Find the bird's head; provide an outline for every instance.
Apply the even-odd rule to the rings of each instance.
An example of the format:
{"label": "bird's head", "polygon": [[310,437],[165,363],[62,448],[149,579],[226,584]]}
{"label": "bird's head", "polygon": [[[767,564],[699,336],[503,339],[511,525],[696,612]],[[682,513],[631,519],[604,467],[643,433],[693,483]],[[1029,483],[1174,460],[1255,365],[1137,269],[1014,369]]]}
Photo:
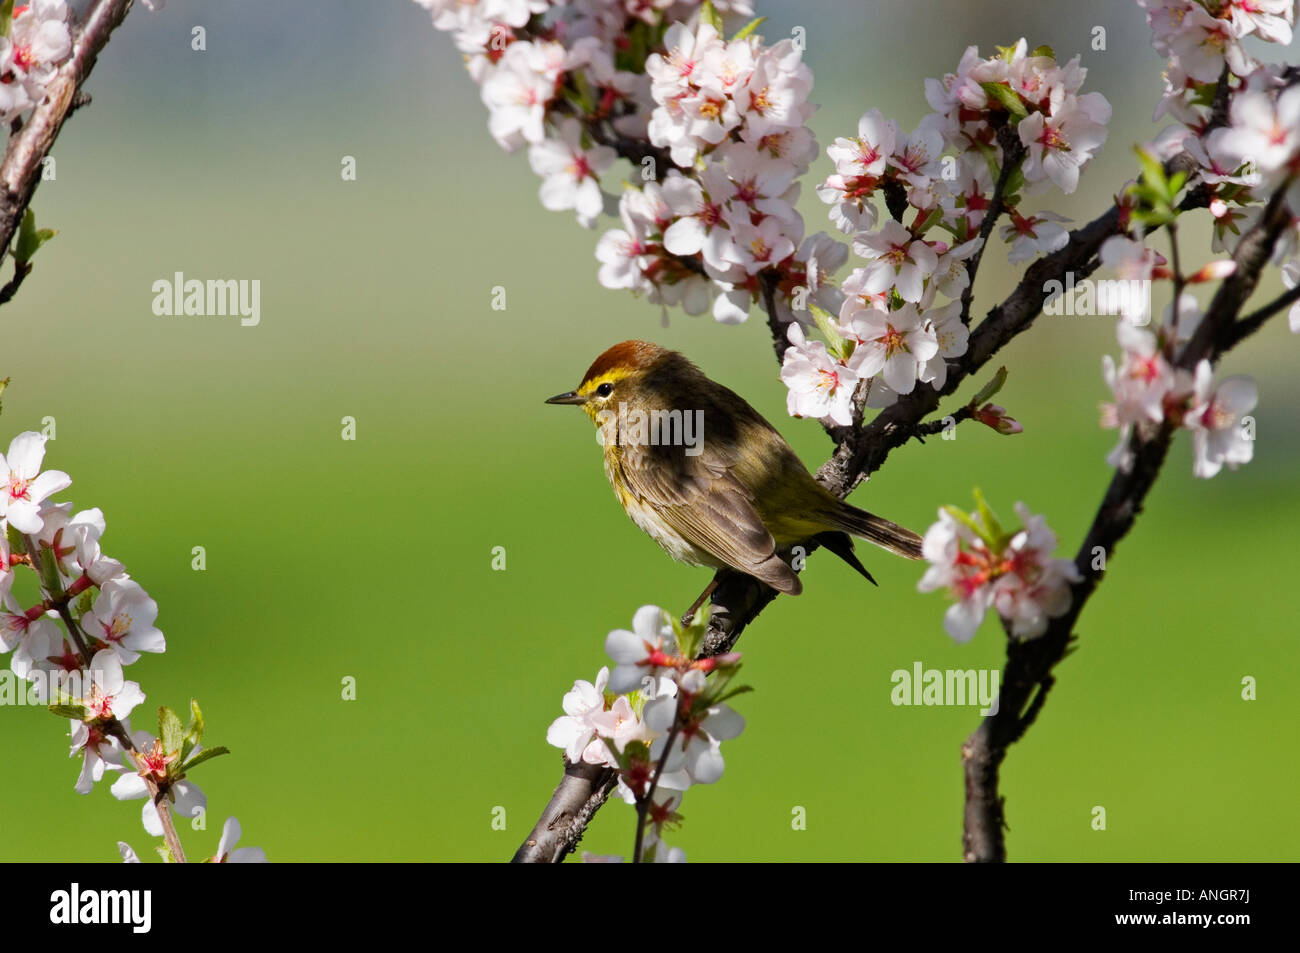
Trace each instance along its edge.
{"label": "bird's head", "polygon": [[649,342],[632,340],[614,345],[597,357],[585,374],[577,389],[548,398],[545,403],[581,406],[594,422],[598,422],[598,415],[606,409],[615,410],[621,402],[638,407],[645,399],[644,385],[649,371],[676,353]]}

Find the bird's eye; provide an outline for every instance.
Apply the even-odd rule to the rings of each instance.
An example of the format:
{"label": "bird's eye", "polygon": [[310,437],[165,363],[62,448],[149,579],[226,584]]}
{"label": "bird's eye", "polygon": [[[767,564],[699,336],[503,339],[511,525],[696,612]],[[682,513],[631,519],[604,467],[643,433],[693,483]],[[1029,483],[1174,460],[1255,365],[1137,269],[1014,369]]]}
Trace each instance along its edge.
{"label": "bird's eye", "polygon": [[601,397],[608,397],[613,391],[614,387],[612,383],[606,382],[598,386],[596,390],[596,394]]}

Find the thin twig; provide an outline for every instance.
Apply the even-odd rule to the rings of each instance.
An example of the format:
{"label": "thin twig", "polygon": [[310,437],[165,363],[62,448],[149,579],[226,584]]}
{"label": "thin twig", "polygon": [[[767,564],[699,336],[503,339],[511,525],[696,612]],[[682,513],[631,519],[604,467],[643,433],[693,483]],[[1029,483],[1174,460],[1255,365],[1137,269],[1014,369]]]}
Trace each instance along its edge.
{"label": "thin twig", "polygon": [[1300,301],[1300,285],[1297,285],[1266,305],[1240,319],[1225,329],[1220,338],[1220,350],[1228,350],[1258,330],[1272,316]]}
{"label": "thin twig", "polygon": [[31,262],[16,262],[14,274],[9,281],[0,290],[0,305],[7,303],[13,298],[25,279],[31,273],[32,267]]}
{"label": "thin twig", "polygon": [[1025,149],[1013,127],[1004,124],[997,132],[997,139],[1002,149],[1003,161],[998,180],[978,233],[981,240],[976,250],[966,264],[968,282],[961,295],[961,319],[963,324],[969,325],[976,278],[984,252],[997,220],[1004,210],[1007,185],[1011,175],[1020,165],[1025,155]]}
{"label": "thin twig", "polygon": [[666,743],[645,796],[637,800],[637,810],[638,818],[632,863],[641,863],[643,839],[647,816],[659,782],[665,769],[668,758],[681,727],[685,697],[685,693],[679,693],[674,721],[666,741]]}

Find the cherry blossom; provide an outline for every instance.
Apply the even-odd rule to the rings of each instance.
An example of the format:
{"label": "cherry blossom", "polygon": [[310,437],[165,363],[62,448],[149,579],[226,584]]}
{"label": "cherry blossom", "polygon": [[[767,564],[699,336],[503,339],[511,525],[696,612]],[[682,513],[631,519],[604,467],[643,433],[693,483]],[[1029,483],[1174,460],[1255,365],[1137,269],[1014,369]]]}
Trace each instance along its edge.
{"label": "cherry blossom", "polygon": [[[106,763],[119,764],[121,749],[119,741],[105,731],[105,725],[112,720],[125,721],[136,706],[146,699],[138,683],[124,679],[121,663],[111,650],[97,652],[91,662],[84,696],[72,699],[61,699],[66,703],[79,705],[86,711],[83,719],[72,721],[71,738],[71,755],[83,755],[83,768],[76,785],[77,793],[88,794],[94,783],[102,779]],[[64,686],[83,681],[82,672],[76,672],[77,678],[65,677]]]}
{"label": "cherry blossom", "polygon": [[1013,245],[1007,259],[1012,263],[1028,262],[1041,253],[1052,253],[1066,246],[1069,240],[1069,232],[1059,224],[1070,220],[1052,211],[1043,210],[1025,217],[1015,209],[1008,209],[1011,224],[999,227],[1000,236]]}
{"label": "cherry blossom", "polygon": [[1258,403],[1258,391],[1255,382],[1247,376],[1226,377],[1216,388],[1213,384],[1213,369],[1208,361],[1201,361],[1196,368],[1192,405],[1182,423],[1193,432],[1194,463],[1193,472],[1196,477],[1212,478],[1226,465],[1232,469],[1253,459],[1253,430],[1244,425],[1243,420]]}
{"label": "cherry blossom", "polygon": [[239,841],[242,835],[242,829],[237,819],[229,816],[224,824],[217,851],[212,859],[214,863],[267,863],[265,851],[258,847],[236,848],[235,844]]}
{"label": "cherry blossom", "polygon": [[[124,773],[111,785],[111,793],[119,800],[145,799],[142,814],[143,827],[151,836],[162,837],[164,832],[158,811],[151,797],[146,778],[161,782],[167,779],[167,766],[175,758],[165,753],[159,740],[146,731],[135,731],[131,736],[136,752],[122,751],[120,756]],[[167,795],[171,810],[176,817],[191,819],[206,807],[206,796],[196,784],[185,778],[169,783]]]}
{"label": "cherry blossom", "polygon": [[1228,162],[1247,163],[1259,174],[1261,188],[1271,190],[1288,181],[1287,201],[1293,210],[1300,209],[1300,87],[1293,86],[1275,97],[1266,92],[1246,89],[1233,96],[1229,110],[1230,126],[1212,131],[1207,142],[1207,152]]}
{"label": "cherry blossom", "polygon": [[95,599],[92,608],[81,618],[81,627],[89,638],[105,643],[116,653],[122,664],[132,664],[145,652],[165,652],[165,637],[154,625],[158,612],[157,604],[137,582],[122,578],[115,578],[106,582]]}
{"label": "cherry blossom", "polygon": [[1088,162],[1105,141],[1111,110],[1109,103],[1098,93],[1089,93],[1084,96],[1071,99],[1068,105],[1056,111],[1049,117],[1040,112],[1031,113],[1018,124],[1017,132],[1028,153],[1023,168],[1026,181],[1032,183],[1048,178],[1067,194],[1074,192],[1077,187],[1082,166]]}
{"label": "cherry blossom", "polygon": [[936,390],[942,390],[946,383],[948,370],[948,359],[960,357],[967,352],[970,329],[961,319],[961,302],[954,301],[945,306],[924,312],[921,316],[928,322],[937,346],[937,352],[927,361],[922,364],[918,379],[931,384]]}
{"label": "cherry blossom", "polygon": [[1132,466],[1132,453],[1128,448],[1130,431],[1136,426],[1144,439],[1153,432],[1153,426],[1164,420],[1164,403],[1176,384],[1176,373],[1165,357],[1154,332],[1120,320],[1117,325],[1117,334],[1124,355],[1118,367],[1110,355],[1103,355],[1103,376],[1114,397],[1113,402],[1102,404],[1101,421],[1103,427],[1120,429],[1120,440],[1107,459],[1109,464],[1127,472]]}
{"label": "cherry blossom", "polygon": [[593,227],[605,204],[599,185],[599,176],[614,163],[616,155],[613,149],[601,145],[583,146],[581,125],[574,119],[567,119],[560,125],[558,138],[549,138],[530,147],[529,158],[533,171],[544,179],[539,193],[542,206],[550,211],[575,210],[579,223],[586,227]]}
{"label": "cherry blossom", "polygon": [[923,283],[936,269],[938,260],[934,250],[923,240],[918,238],[896,221],[889,220],[878,231],[858,233],[853,242],[853,251],[869,263],[863,267],[863,289],[869,292],[879,292],[894,288],[903,300],[909,302],[921,302],[924,290]]}
{"label": "cherry blossom", "polygon": [[909,394],[915,387],[923,366],[938,354],[939,346],[934,329],[913,304],[906,304],[900,309],[888,312],[876,309],[857,311],[842,331],[857,343],[848,362],[849,368],[862,378],[881,375],[888,386],[898,394]]}
{"label": "cherry blossom", "polygon": [[788,389],[787,410],[793,416],[828,420],[843,427],[852,423],[852,397],[860,376],[855,371],[831,357],[823,341],[808,341],[799,324],[791,324],[786,332],[792,345],[784,352],[781,378]]}
{"label": "cherry blossom", "polygon": [[607,764],[611,762],[610,753],[604,742],[599,739],[594,717],[605,710],[604,692],[609,682],[610,672],[608,667],[601,667],[594,684],[584,680],[576,680],[571,690],[563,696],[562,707],[566,714],[553,722],[547,732],[547,743],[563,749],[571,763]]}
{"label": "cherry blossom", "polygon": [[847,179],[883,176],[899,136],[898,125],[893,121],[885,118],[878,109],[874,108],[861,117],[858,124],[858,135],[853,138],[837,138],[826,150],[838,173]]}
{"label": "cherry blossom", "polygon": [[1070,585],[1082,578],[1071,560],[1051,558],[1058,542],[1042,516],[1032,514],[1022,502],[1015,505],[1023,528],[1013,533],[1004,532],[981,502],[981,512],[967,516],[948,506],[938,511],[939,521],[931,525],[923,538],[923,556],[931,565],[917,585],[920,592],[947,590],[955,602],[945,613],[944,628],[957,643],[971,640],[989,608],[993,608],[1003,617],[1013,638],[1032,639],[1045,633],[1050,620],[1067,612],[1071,603]]}
{"label": "cherry blossom", "polygon": [[67,488],[71,483],[71,478],[65,473],[55,470],[41,471],[47,438],[39,432],[27,431],[16,436],[10,443],[7,454],[0,455],[0,519],[4,519],[17,531],[30,534],[39,533],[44,526],[40,514],[40,505],[48,497]]}
{"label": "cherry blossom", "polygon": [[652,684],[666,671],[671,668],[678,650],[671,625],[662,609],[652,604],[640,608],[633,617],[633,631],[618,629],[610,632],[605,642],[605,652],[617,663],[608,680],[608,690],[617,693],[628,692],[641,687],[648,678]]}

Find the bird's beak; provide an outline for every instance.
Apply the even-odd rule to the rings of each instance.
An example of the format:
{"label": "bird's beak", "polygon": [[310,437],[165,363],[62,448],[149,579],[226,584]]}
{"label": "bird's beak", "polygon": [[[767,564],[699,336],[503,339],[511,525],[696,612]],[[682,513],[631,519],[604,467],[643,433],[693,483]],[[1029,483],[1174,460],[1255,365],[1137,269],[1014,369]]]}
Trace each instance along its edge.
{"label": "bird's beak", "polygon": [[549,404],[566,405],[582,405],[586,403],[586,397],[571,391],[548,398],[545,403]]}

